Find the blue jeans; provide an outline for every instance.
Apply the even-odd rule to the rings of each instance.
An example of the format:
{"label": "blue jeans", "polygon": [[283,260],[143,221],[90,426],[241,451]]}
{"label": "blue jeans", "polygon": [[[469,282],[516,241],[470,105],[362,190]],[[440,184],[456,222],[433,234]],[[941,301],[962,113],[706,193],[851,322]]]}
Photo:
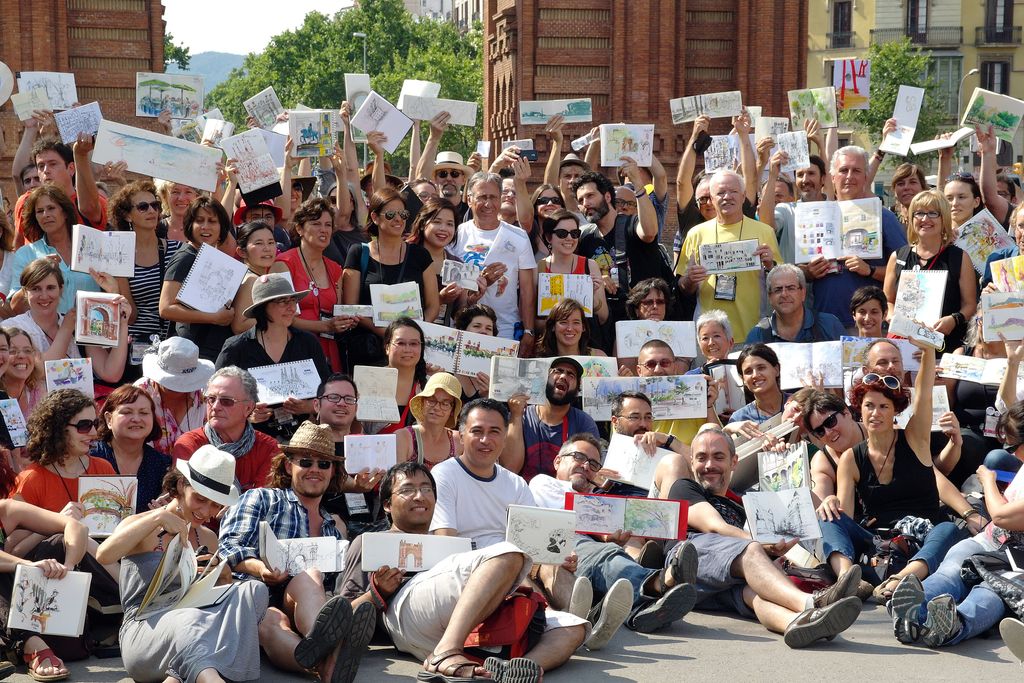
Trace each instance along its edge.
{"label": "blue jeans", "polygon": [[[820,521],[824,553],[826,560],[834,553],[838,553],[856,562],[861,554],[871,552],[875,535],[872,531],[863,528],[843,513],[838,521]],[[924,540],[922,547],[910,561],[919,560],[927,564],[929,574],[935,571],[942,559],[953,545],[964,537],[964,533],[951,522],[943,522],[935,526]]]}
{"label": "blue jeans", "polygon": [[984,463],[985,467],[991,470],[1000,470],[1015,473],[1021,468],[1022,462],[1004,449],[996,449],[989,452],[984,459]]}
{"label": "blue jeans", "polygon": [[[1004,615],[1005,609],[1002,599],[984,583],[968,588],[961,579],[960,574],[963,562],[973,555],[985,552],[985,548],[972,538],[961,541],[951,548],[936,572],[923,581],[926,602],[940,595],[950,594],[958,604],[957,608],[962,626],[960,633],[946,645],[953,645],[981,634],[999,622]],[[922,624],[926,616],[926,606],[922,605],[920,619]]]}
{"label": "blue jeans", "polygon": [[593,586],[595,601],[604,596],[616,580],[623,578],[627,579],[633,587],[633,610],[630,616],[634,615],[654,599],[643,594],[643,586],[657,570],[644,568],[635,561],[618,544],[601,542],[588,537],[584,537],[577,540],[575,549],[578,559],[576,575],[588,578]]}

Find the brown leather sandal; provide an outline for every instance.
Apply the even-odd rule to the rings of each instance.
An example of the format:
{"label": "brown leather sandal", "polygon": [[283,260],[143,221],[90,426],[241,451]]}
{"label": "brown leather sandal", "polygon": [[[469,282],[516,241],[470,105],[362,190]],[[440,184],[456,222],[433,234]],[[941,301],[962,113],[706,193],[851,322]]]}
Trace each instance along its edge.
{"label": "brown leather sandal", "polygon": [[[427,670],[421,671],[417,674],[417,680],[429,683],[466,683],[480,680],[486,677],[479,677],[472,675],[480,665],[468,658],[462,649],[453,649],[428,657],[424,664]],[[470,667],[470,677],[458,676],[458,671]],[[441,666],[454,657],[460,657],[467,661],[459,662],[450,662],[445,666]]]}

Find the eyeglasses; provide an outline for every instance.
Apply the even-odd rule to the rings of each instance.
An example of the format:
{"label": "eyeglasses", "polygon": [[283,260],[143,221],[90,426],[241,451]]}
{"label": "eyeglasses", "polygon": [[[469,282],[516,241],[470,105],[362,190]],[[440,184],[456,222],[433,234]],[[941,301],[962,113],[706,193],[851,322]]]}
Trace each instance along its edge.
{"label": "eyeglasses", "polygon": [[571,457],[577,463],[582,464],[586,464],[590,470],[596,472],[600,470],[602,466],[600,462],[593,459],[583,453],[577,451],[562,454],[558,457]]}
{"label": "eyeglasses", "polygon": [[653,371],[659,368],[671,369],[675,363],[675,359],[666,359],[654,359],[646,361],[643,366],[649,370]]}
{"label": "eyeglasses", "polygon": [[635,201],[617,199],[613,201],[617,208],[623,209],[628,208],[633,209],[637,207],[637,202]]}
{"label": "eyeglasses", "polygon": [[559,228],[553,230],[553,234],[560,239],[563,239],[571,237],[573,239],[579,239],[582,233],[581,229],[567,230]]}
{"label": "eyeglasses", "polygon": [[83,419],[73,423],[67,423],[67,426],[74,427],[79,434],[87,434],[94,429],[98,429],[101,422],[99,418],[93,419]]}
{"label": "eyeglasses", "polygon": [[696,199],[696,203],[698,206],[706,204],[711,203],[711,198],[709,194],[708,196],[698,197]]}
{"label": "eyeglasses", "polygon": [[783,293],[794,293],[802,288],[798,285],[786,285],[782,286],[772,287],[769,294],[776,295]]}
{"label": "eyeglasses", "polygon": [[810,429],[810,433],[819,439],[823,438],[826,430],[836,428],[838,417],[843,411],[835,411],[824,419],[821,424],[817,427]]}
{"label": "eyeglasses", "polygon": [[460,170],[446,170],[440,170],[436,172],[437,177],[441,179],[445,179],[449,178],[456,179],[463,177],[463,172]]}
{"label": "eyeglasses", "polygon": [[158,201],[154,201],[152,202],[141,202],[134,205],[134,208],[140,212],[146,212],[148,208],[154,210],[152,211],[160,212],[162,208],[162,204]]}
{"label": "eyeglasses", "polygon": [[408,486],[404,486],[394,491],[394,493],[400,497],[407,499],[412,498],[418,493],[424,497],[435,497],[436,493],[433,487],[429,485],[425,485],[418,487]]}
{"label": "eyeglasses", "polygon": [[300,459],[290,458],[292,463],[304,469],[308,469],[314,466],[314,462],[318,469],[323,470],[327,470],[331,468],[334,462],[330,460],[306,458],[298,458]]}
{"label": "eyeglasses", "polygon": [[408,210],[390,210],[383,213],[384,218],[388,220],[393,220],[397,216],[401,217],[402,220],[407,220],[410,214]]}
{"label": "eyeglasses", "polygon": [[501,196],[495,195],[475,195],[474,200],[479,203],[488,203],[492,204],[498,202]]}
{"label": "eyeglasses", "polygon": [[862,377],[862,383],[866,385],[872,385],[880,383],[892,390],[897,391],[901,389],[901,383],[899,379],[891,375],[880,375],[876,373],[868,373]]}
{"label": "eyeglasses", "polygon": [[630,422],[636,422],[644,420],[653,420],[653,413],[647,413],[642,415],[640,414],[620,415],[616,416],[621,420],[624,420]]}
{"label": "eyeglasses", "polygon": [[241,401],[235,398],[212,395],[207,395],[203,397],[206,404],[212,407],[218,402],[223,406],[227,408],[231,408]]}
{"label": "eyeglasses", "polygon": [[638,303],[638,308],[644,308],[663,307],[667,304],[665,299],[655,299],[653,300],[643,300]]}
{"label": "eyeglasses", "polygon": [[927,218],[931,219],[935,219],[939,218],[940,214],[938,211],[916,211],[912,214],[913,218],[921,220]]}
{"label": "eyeglasses", "polygon": [[420,341],[416,340],[412,340],[408,341],[404,340],[400,340],[396,341],[392,341],[391,344],[396,347],[401,348],[409,347],[412,348],[417,348],[422,345]]}
{"label": "eyeglasses", "polygon": [[335,393],[331,393],[317,397],[321,400],[325,400],[334,404],[339,404],[343,402],[348,405],[356,405],[358,402],[358,397],[351,395],[343,395]]}
{"label": "eyeglasses", "polygon": [[957,172],[952,174],[951,174],[946,178],[946,182],[957,181],[974,181],[975,178],[972,173],[966,172]]}
{"label": "eyeglasses", "polygon": [[541,197],[536,200],[535,205],[538,207],[545,205],[552,204],[556,204],[562,207],[562,200],[557,197]]}
{"label": "eyeglasses", "polygon": [[433,408],[439,406],[450,411],[454,406],[454,401],[450,399],[443,399],[439,400],[432,397],[427,397],[423,399],[423,403],[426,408]]}

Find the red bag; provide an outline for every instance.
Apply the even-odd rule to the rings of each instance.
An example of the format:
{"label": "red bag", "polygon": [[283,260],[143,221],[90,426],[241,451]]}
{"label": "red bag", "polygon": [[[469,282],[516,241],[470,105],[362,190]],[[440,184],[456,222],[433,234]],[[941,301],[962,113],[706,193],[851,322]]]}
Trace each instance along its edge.
{"label": "red bag", "polygon": [[495,656],[504,659],[509,659],[523,656],[536,645],[544,631],[546,621],[545,616],[546,601],[540,594],[528,588],[519,587],[505,599],[491,615],[470,632],[465,642],[466,654],[469,658],[481,663],[488,657]]}

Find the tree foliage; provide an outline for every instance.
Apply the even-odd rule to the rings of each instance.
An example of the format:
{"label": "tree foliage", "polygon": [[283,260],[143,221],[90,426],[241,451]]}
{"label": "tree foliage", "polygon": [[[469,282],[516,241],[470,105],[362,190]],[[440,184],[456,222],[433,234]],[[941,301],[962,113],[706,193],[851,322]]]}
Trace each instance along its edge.
{"label": "tree foliage", "polygon": [[[372,88],[391,102],[396,102],[404,79],[411,78],[440,82],[442,98],[482,102],[482,35],[478,28],[462,35],[452,23],[413,19],[400,0],[363,0],[354,8],[340,12],[330,17],[315,11],[307,15],[301,28],[276,35],[262,53],[248,55],[243,65],[206,96],[207,108],[219,107],[226,118],[239,125],[246,120],[243,101],[271,84],[287,109],[299,103],[312,108],[336,109],[345,98],[344,73],[363,73],[363,40],[352,36],[354,32],[367,33],[366,72],[370,74]],[[451,126],[442,141],[441,149],[458,151],[465,156],[473,151],[482,131],[482,109],[480,105],[475,128]],[[403,174],[408,170],[408,141],[407,137],[389,160],[396,172]],[[424,143],[427,129],[421,122]]]}
{"label": "tree foliage", "polygon": [[173,35],[169,33],[165,33],[164,38],[164,56],[165,66],[175,62],[180,69],[187,70],[191,57],[189,47],[174,43]]}
{"label": "tree foliage", "polygon": [[[925,88],[926,94],[920,112],[914,137],[915,141],[931,140],[939,131],[939,126],[947,119],[946,106],[940,94],[940,85],[934,77],[928,74],[930,54],[912,45],[908,37],[903,40],[884,44],[875,43],[870,46],[867,57],[871,63],[870,103],[868,109],[843,111],[840,116],[844,121],[854,124],[866,133],[875,145],[881,143],[881,132],[886,121],[892,117],[900,85],[907,85]],[[902,163],[904,159],[896,157],[894,163]],[[912,157],[905,160],[913,161]]]}

